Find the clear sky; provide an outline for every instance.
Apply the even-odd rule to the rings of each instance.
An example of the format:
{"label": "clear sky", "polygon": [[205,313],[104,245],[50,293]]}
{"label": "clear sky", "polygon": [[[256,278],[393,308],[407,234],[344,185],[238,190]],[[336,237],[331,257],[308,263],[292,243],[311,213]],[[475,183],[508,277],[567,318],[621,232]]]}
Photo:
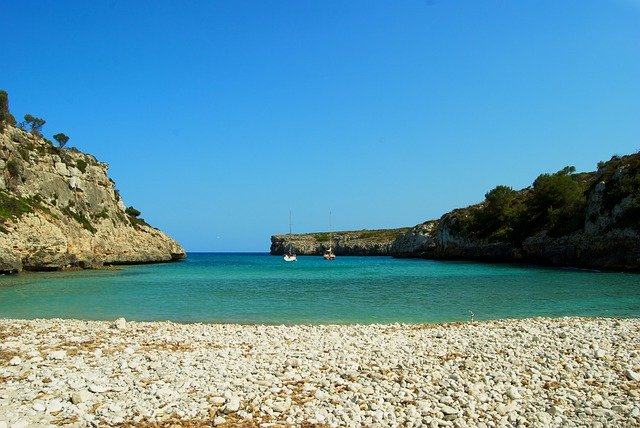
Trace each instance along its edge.
{"label": "clear sky", "polygon": [[127,204],[141,210],[143,218],[179,241],[187,251],[269,251],[270,235],[289,231],[289,209],[293,214],[293,232],[327,231],[331,212],[334,231],[412,226],[453,209],[481,201],[486,192],[500,183],[518,189],[529,186],[538,174],[573,165],[580,171],[595,170],[598,161],[640,150],[640,1],[636,0],[288,0],[169,1],[165,0],[36,0],[27,2],[2,0],[0,27],[0,87],[9,93],[11,111],[19,121],[27,113],[46,119],[45,136],[63,132],[71,138],[68,143],[110,164],[110,173]]}

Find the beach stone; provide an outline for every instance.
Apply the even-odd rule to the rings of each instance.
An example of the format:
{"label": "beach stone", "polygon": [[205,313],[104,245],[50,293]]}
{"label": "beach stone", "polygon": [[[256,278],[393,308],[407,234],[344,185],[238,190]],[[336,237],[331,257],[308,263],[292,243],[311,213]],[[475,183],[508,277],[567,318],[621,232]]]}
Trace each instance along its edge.
{"label": "beach stone", "polygon": [[81,390],[81,391],[74,392],[71,397],[71,399],[72,403],[77,405],[78,404],[86,402],[90,400],[93,396],[89,391],[85,390]]}
{"label": "beach stone", "polygon": [[549,413],[545,412],[539,412],[535,414],[535,415],[537,419],[542,425],[547,426],[551,424],[553,420],[553,418]]}
{"label": "beach stone", "polygon": [[66,358],[66,351],[62,350],[59,350],[48,353],[48,357],[49,359],[58,360],[62,360]]}
{"label": "beach stone", "polygon": [[32,409],[36,411],[37,412],[45,412],[47,408],[44,403],[43,403],[39,401],[37,402],[36,402],[32,405]]}
{"label": "beach stone", "polygon": [[564,413],[564,409],[562,407],[553,405],[549,407],[548,412],[549,414],[553,416],[560,415]]}
{"label": "beach stone", "polygon": [[300,362],[298,359],[294,358],[290,358],[285,361],[285,366],[290,366],[288,367],[296,368],[300,366]]}
{"label": "beach stone", "polygon": [[282,413],[288,410],[290,406],[290,404],[285,401],[278,401],[273,403],[272,408],[273,410],[277,412]]}
{"label": "beach stone", "polygon": [[16,356],[9,361],[9,363],[11,366],[15,366],[20,365],[22,361],[20,357]]}
{"label": "beach stone", "polygon": [[224,397],[219,396],[215,396],[211,398],[210,401],[213,405],[219,407],[225,404],[226,400]]}
{"label": "beach stone", "polygon": [[232,396],[226,404],[222,410],[226,413],[231,413],[236,412],[239,410],[240,406],[240,401],[239,397],[235,396]]}
{"label": "beach stone", "polygon": [[226,420],[227,419],[221,416],[218,416],[214,418],[213,425],[216,426],[220,425],[225,424]]}
{"label": "beach stone", "polygon": [[518,390],[515,386],[512,386],[508,388],[506,394],[509,398],[513,400],[522,398]]}
{"label": "beach stone", "polygon": [[117,319],[116,319],[112,326],[114,328],[120,330],[126,328],[127,323],[125,318],[121,317]]}
{"label": "beach stone", "polygon": [[8,428],[8,423],[6,421],[2,420],[0,420],[0,428]]}
{"label": "beach stone", "polygon": [[53,400],[48,403],[46,411],[47,410],[48,413],[56,413],[61,411],[63,407],[61,402],[58,400]]}
{"label": "beach stone", "polygon": [[443,414],[448,415],[456,415],[458,412],[458,410],[448,405],[441,405],[440,408]]}
{"label": "beach stone", "polygon": [[626,369],[624,372],[624,374],[627,378],[629,380],[636,381],[640,381],[640,374],[637,373],[630,369]]}
{"label": "beach stone", "polygon": [[110,389],[107,386],[98,384],[91,384],[88,389],[89,389],[90,392],[97,393],[103,393],[108,391]]}
{"label": "beach stone", "polygon": [[10,425],[10,428],[25,428],[29,427],[29,421],[22,419],[19,420],[15,422]]}
{"label": "beach stone", "polygon": [[359,391],[364,395],[369,395],[367,396],[374,395],[375,393],[375,391],[373,387],[369,386],[365,386]]}

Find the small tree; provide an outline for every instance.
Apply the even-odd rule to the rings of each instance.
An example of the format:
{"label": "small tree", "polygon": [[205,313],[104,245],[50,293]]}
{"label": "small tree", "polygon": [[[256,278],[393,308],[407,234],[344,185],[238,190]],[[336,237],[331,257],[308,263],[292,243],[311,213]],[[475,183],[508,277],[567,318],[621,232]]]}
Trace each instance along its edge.
{"label": "small tree", "polygon": [[554,235],[566,235],[580,228],[584,222],[584,212],[586,205],[586,198],[582,186],[572,175],[575,171],[575,167],[568,166],[554,174],[542,174],[535,180],[529,206],[531,218]]}
{"label": "small tree", "polygon": [[52,136],[58,143],[60,148],[62,148],[65,146],[69,139],[70,138],[63,133],[59,133]]}
{"label": "small tree", "polygon": [[130,216],[136,218],[141,214],[141,212],[133,207],[134,206],[130,206],[126,208],[125,212]]}
{"label": "small tree", "polygon": [[5,90],[0,90],[0,131],[2,131],[7,124],[12,125],[16,125],[15,117],[11,114],[9,110],[8,94]]}
{"label": "small tree", "polygon": [[38,136],[41,136],[41,130],[43,126],[46,122],[44,119],[35,117],[30,114],[26,114],[24,117],[25,122],[29,125],[31,129],[31,133]]}

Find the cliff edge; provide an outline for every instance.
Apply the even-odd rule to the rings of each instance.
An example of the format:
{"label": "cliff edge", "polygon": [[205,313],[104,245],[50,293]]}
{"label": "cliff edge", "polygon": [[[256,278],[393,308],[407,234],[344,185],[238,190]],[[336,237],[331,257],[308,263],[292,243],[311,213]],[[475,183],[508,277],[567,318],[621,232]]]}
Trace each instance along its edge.
{"label": "cliff edge", "polygon": [[140,213],[126,208],[113,182],[107,175],[108,165],[87,154],[74,149],[63,149],[40,137],[8,124],[0,134],[0,272],[19,272],[23,270],[58,270],[68,268],[96,268],[105,265],[172,261],[186,256],[184,249],[175,241],[137,217]]}

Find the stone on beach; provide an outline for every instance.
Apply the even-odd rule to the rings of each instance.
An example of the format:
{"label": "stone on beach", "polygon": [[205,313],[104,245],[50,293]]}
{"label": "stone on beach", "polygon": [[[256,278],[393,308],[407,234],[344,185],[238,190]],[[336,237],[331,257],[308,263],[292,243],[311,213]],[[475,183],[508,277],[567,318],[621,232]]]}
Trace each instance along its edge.
{"label": "stone on beach", "polygon": [[74,392],[71,397],[71,399],[72,403],[77,405],[78,404],[83,403],[89,401],[92,397],[93,396],[90,391],[85,390],[81,390],[81,391]]}
{"label": "stone on beach", "polygon": [[126,327],[127,323],[125,318],[121,317],[121,318],[116,319],[112,326],[114,328],[120,330],[124,329]]}

